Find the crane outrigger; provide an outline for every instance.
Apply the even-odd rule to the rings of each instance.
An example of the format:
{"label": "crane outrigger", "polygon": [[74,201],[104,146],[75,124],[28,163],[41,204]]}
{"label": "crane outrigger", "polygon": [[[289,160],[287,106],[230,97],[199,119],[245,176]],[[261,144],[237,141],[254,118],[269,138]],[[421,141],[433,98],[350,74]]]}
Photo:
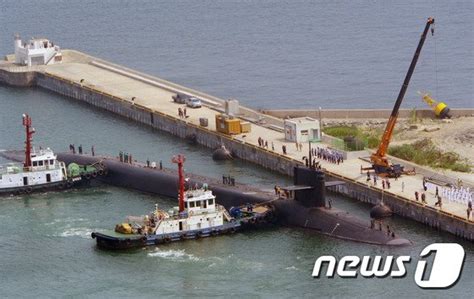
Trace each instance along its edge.
{"label": "crane outrigger", "polygon": [[[429,17],[426,24],[405,78],[385,129],[378,148],[376,152],[371,155],[370,160],[372,164],[372,167],[366,168],[362,168],[362,170],[369,170],[373,169],[376,173],[382,176],[397,177],[403,174],[414,174],[414,171],[405,171],[403,167],[399,164],[391,164],[386,156],[388,148],[398,116],[400,106],[403,100],[411,78],[418,60],[422,48],[428,32],[430,28],[435,22],[434,18]],[[432,36],[434,33],[434,26],[431,29]]]}

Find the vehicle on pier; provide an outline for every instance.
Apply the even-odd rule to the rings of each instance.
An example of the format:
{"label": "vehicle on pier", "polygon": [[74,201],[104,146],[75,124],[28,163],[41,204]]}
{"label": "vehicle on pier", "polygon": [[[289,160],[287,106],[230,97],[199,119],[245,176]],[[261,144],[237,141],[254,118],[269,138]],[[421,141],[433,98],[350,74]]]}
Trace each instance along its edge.
{"label": "vehicle on pier", "polygon": [[95,176],[105,174],[106,170],[102,164],[98,163],[94,165],[82,166],[73,163],[67,167],[64,162],[58,161],[57,157],[50,148],[42,149],[43,148],[35,149],[32,145],[32,136],[35,131],[31,126],[31,118],[27,115],[23,115],[23,124],[26,129],[26,138],[25,159],[23,164],[15,163],[9,163],[4,165],[0,165],[0,195],[11,194],[28,194],[37,191],[42,191],[69,188],[80,182],[88,180]]}
{"label": "vehicle on pier", "polygon": [[179,206],[167,211],[159,209],[157,205],[154,211],[147,215],[135,217],[129,216],[124,223],[117,224],[114,231],[108,232],[94,232],[90,235],[95,238],[99,247],[111,249],[122,249],[162,244],[189,239],[194,239],[230,233],[234,233],[241,228],[252,224],[261,223],[269,218],[272,211],[269,207],[261,206],[254,210],[251,205],[240,208],[234,208],[232,217],[223,206],[216,203],[216,198],[206,186],[192,190],[185,190],[185,183],[183,171],[184,156],[178,155],[172,159],[179,167]]}

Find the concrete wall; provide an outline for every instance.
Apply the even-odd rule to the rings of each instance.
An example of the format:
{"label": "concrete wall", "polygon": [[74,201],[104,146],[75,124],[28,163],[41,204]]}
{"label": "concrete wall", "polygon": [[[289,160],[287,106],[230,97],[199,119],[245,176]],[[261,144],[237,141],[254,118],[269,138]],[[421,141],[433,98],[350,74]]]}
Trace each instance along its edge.
{"label": "concrete wall", "polygon": [[300,163],[281,155],[273,153],[267,150],[242,141],[223,134],[211,131],[206,128],[189,123],[181,119],[177,118],[151,110],[143,106],[134,104],[129,101],[95,90],[89,86],[66,80],[60,78],[49,74],[38,73],[37,78],[37,85],[41,87],[69,97],[83,101],[100,108],[155,128],[165,131],[182,138],[193,138],[198,143],[210,148],[218,148],[223,144],[236,156],[240,158],[257,164],[274,171],[291,176],[293,173],[293,166]]}
{"label": "concrete wall", "polygon": [[[459,217],[430,206],[425,206],[420,203],[411,201],[385,191],[383,194],[384,203],[390,207],[395,214],[417,221],[427,225],[437,230],[448,232],[462,238],[474,241],[474,225],[466,220]],[[363,184],[358,182],[354,182],[338,176],[328,174],[327,177],[333,180],[342,180],[347,184],[331,187],[329,188],[332,191],[360,201],[375,204],[379,203],[382,196],[382,191]]]}
{"label": "concrete wall", "polygon": [[28,72],[10,72],[3,69],[0,69],[0,83],[8,84],[9,85],[19,87],[28,87],[33,86],[37,83],[35,81],[36,79],[36,75],[34,71]]}
{"label": "concrete wall", "polygon": [[[368,119],[379,118],[388,119],[391,113],[392,109],[321,109],[321,119]],[[279,118],[285,118],[289,117],[291,118],[308,116],[314,118],[319,119],[319,110],[295,109],[285,109],[281,110],[263,110],[260,112]],[[451,108],[451,114],[453,117],[470,116],[474,116],[474,108]],[[417,109],[416,112],[418,118],[434,118],[434,112],[430,109]],[[411,109],[400,109],[399,114],[399,118],[409,118],[413,110]]]}

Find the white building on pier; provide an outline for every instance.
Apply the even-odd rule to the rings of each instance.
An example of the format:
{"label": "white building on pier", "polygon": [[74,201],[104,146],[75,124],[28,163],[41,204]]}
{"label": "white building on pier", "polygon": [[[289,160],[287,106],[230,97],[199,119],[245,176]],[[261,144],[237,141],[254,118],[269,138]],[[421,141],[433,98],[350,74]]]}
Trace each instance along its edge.
{"label": "white building on pier", "polygon": [[23,43],[19,35],[15,35],[14,43],[15,51],[15,63],[17,64],[30,66],[35,65],[47,65],[62,62],[62,57],[61,50],[59,46],[55,45],[47,39],[43,38],[33,38],[27,43]]}

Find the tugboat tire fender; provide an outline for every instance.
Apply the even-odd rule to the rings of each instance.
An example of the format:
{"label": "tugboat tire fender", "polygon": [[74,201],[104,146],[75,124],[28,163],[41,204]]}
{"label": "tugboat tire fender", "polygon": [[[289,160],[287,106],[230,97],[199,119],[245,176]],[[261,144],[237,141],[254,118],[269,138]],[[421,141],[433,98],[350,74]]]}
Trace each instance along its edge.
{"label": "tugboat tire fender", "polygon": [[98,173],[95,171],[93,172],[92,173],[92,177],[95,177],[93,178],[97,177]]}
{"label": "tugboat tire fender", "polygon": [[94,240],[96,237],[96,236],[95,232],[93,232],[92,231],[91,236]]}
{"label": "tugboat tire fender", "polygon": [[73,184],[72,180],[68,180],[67,185],[68,189],[69,188],[73,186]]}
{"label": "tugboat tire fender", "polygon": [[30,187],[27,187],[25,190],[26,193],[29,194],[34,190]]}
{"label": "tugboat tire fender", "polygon": [[212,236],[215,236],[219,233],[215,230],[212,230],[211,233]]}
{"label": "tugboat tire fender", "polygon": [[85,178],[88,180],[92,179],[91,178],[91,174],[87,173],[86,175],[85,173]]}
{"label": "tugboat tire fender", "polygon": [[60,182],[62,183],[59,183],[58,187],[61,189],[63,189],[67,186],[66,185],[64,182]]}
{"label": "tugboat tire fender", "polygon": [[105,175],[104,174],[104,170],[102,169],[101,169],[98,171],[98,175],[101,176]]}
{"label": "tugboat tire fender", "polygon": [[168,235],[166,238],[165,236],[163,240],[164,242],[165,243],[170,243],[171,241],[171,239]]}

